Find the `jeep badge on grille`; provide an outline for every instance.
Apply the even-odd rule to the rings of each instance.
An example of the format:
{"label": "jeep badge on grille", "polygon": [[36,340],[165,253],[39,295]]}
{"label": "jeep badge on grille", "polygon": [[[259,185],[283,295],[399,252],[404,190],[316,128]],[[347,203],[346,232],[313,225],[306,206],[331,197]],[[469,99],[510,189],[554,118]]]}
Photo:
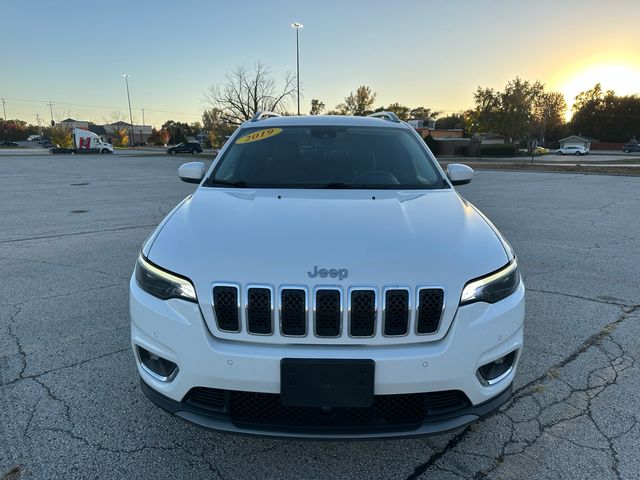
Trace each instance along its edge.
{"label": "jeep badge on grille", "polygon": [[307,272],[308,277],[313,278],[319,277],[324,278],[328,277],[333,278],[337,278],[342,281],[348,277],[348,270],[343,268],[319,268],[318,266],[314,266],[312,271]]}

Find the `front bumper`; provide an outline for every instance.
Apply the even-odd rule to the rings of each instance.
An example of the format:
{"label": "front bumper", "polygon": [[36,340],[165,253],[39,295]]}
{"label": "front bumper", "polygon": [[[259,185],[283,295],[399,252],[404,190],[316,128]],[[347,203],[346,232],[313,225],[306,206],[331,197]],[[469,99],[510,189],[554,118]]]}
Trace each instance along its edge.
{"label": "front bumper", "polygon": [[[459,427],[473,421],[504,403],[508,398],[522,347],[524,310],[524,289],[523,285],[511,296],[493,305],[478,303],[459,308],[450,330],[442,340],[436,342],[374,347],[311,345],[275,345],[239,342],[217,339],[208,331],[198,305],[180,300],[162,301],[146,293],[132,280],[130,285],[131,339],[145,394],[161,407],[184,419],[203,426],[220,430],[287,437],[353,438],[419,436]],[[278,394],[280,390],[280,362],[282,358],[317,358],[372,359],[375,363],[375,378],[374,395],[380,396],[456,390],[463,392],[469,401],[467,406],[447,415],[428,418],[420,425],[399,430],[395,428],[364,432],[355,430],[323,431],[316,429],[312,432],[297,428],[253,428],[249,425],[238,426],[230,417],[192,409],[184,400],[192,388],[201,387],[234,391]],[[137,345],[178,365],[178,372],[170,382],[161,382],[141,366],[137,351]],[[483,385],[475,374],[480,366],[504,356],[517,350],[513,369],[494,385]]]}
{"label": "front bumper", "polygon": [[205,428],[232,433],[277,438],[286,438],[340,440],[354,440],[376,438],[392,439],[397,438],[408,438],[426,436],[459,428],[473,422],[497,409],[511,397],[512,391],[511,384],[502,392],[492,399],[479,405],[466,407],[448,415],[446,414],[427,419],[420,424],[402,425],[380,428],[359,428],[355,426],[348,428],[333,428],[329,427],[324,429],[299,427],[273,427],[267,428],[263,425],[249,425],[245,423],[239,424],[233,421],[230,415],[225,413],[213,414],[183,402],[177,402],[159,393],[150,387],[141,378],[141,389],[148,399],[161,408],[181,419]]}

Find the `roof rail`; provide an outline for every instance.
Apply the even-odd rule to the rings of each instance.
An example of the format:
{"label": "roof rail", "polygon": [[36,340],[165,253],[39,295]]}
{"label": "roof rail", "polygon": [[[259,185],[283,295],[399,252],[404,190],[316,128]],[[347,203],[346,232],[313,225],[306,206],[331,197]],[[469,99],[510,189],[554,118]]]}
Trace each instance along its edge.
{"label": "roof rail", "polygon": [[368,117],[379,118],[397,123],[401,123],[401,121],[398,116],[394,113],[390,111],[383,111],[379,112],[375,112],[369,115],[368,116]]}
{"label": "roof rail", "polygon": [[268,111],[257,111],[255,115],[252,117],[251,122],[255,122],[264,119],[272,117],[280,117],[281,115],[274,112]]}

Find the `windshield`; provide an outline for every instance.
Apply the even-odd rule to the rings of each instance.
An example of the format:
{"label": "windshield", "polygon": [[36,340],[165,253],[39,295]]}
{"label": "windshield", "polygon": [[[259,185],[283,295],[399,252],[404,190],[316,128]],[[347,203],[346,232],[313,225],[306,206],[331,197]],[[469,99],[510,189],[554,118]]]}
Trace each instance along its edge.
{"label": "windshield", "polygon": [[228,148],[203,186],[228,186],[258,188],[354,188],[377,189],[420,189],[449,188],[418,139],[412,132],[400,128],[310,126],[306,127],[263,128],[243,129]]}

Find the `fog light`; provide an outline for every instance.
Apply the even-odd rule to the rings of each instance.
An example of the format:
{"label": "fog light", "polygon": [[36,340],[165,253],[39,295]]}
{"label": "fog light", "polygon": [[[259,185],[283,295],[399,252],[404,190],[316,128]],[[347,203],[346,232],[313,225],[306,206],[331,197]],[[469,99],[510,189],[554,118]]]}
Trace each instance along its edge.
{"label": "fog light", "polygon": [[508,354],[482,366],[476,372],[477,377],[483,385],[488,386],[494,385],[499,382],[510,374],[513,368],[517,351],[514,351]]}
{"label": "fog light", "polygon": [[138,353],[143,369],[153,377],[159,381],[166,382],[173,380],[177,373],[178,369],[176,364],[153,353],[148,351],[138,345]]}

